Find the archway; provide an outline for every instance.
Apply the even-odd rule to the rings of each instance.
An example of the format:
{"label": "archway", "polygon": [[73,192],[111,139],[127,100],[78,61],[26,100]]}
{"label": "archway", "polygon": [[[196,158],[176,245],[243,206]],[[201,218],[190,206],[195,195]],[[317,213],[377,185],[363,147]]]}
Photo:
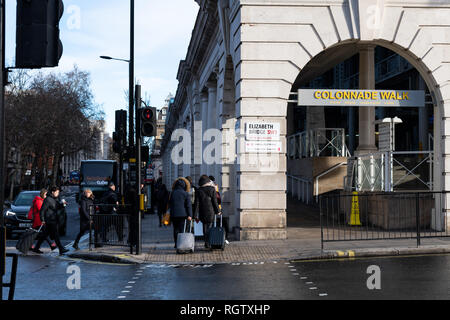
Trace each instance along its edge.
{"label": "archway", "polygon": [[[299,227],[319,227],[318,209],[316,202],[318,195],[346,188],[345,181],[351,179],[354,173],[349,174],[347,158],[354,156],[358,143],[358,107],[296,107],[295,91],[301,88],[328,89],[359,89],[358,74],[360,66],[359,52],[362,46],[372,46],[374,50],[374,61],[376,77],[374,87],[361,89],[407,90],[425,90],[427,99],[425,108],[378,108],[374,109],[373,121],[380,121],[386,118],[401,118],[404,122],[397,126],[397,151],[397,156],[403,158],[399,161],[411,163],[404,168],[406,177],[398,177],[397,190],[428,189],[439,191],[443,189],[441,149],[441,133],[443,106],[440,92],[430,69],[410,51],[390,42],[378,40],[364,43],[353,41],[333,45],[312,58],[302,69],[293,83],[287,111],[287,215],[288,237],[295,237],[299,234],[293,231]],[[427,161],[422,160],[429,154],[434,161],[428,164],[429,168],[425,168]],[[420,167],[413,176],[409,170],[415,170]]]}

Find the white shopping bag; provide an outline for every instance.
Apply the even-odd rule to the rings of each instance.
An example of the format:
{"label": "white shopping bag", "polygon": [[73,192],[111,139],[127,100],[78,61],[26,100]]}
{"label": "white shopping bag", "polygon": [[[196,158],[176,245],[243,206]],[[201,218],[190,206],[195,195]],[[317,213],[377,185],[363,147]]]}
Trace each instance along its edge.
{"label": "white shopping bag", "polygon": [[194,235],[197,236],[203,236],[203,227],[202,222],[199,221],[198,224],[196,221],[194,224]]}

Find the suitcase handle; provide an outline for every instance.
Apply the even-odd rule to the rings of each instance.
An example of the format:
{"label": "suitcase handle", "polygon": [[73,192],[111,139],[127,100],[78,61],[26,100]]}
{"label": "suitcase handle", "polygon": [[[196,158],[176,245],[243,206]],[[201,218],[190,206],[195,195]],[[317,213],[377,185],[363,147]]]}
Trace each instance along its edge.
{"label": "suitcase handle", "polygon": [[[193,230],[193,220],[191,220],[190,223],[190,227],[188,232],[190,233],[194,233],[192,232]],[[186,232],[186,223],[187,219],[185,219],[184,224],[184,232]]]}
{"label": "suitcase handle", "polygon": [[216,225],[217,217],[220,216],[220,227],[222,227],[222,214],[218,215],[216,213],[214,220],[214,227],[216,227]]}

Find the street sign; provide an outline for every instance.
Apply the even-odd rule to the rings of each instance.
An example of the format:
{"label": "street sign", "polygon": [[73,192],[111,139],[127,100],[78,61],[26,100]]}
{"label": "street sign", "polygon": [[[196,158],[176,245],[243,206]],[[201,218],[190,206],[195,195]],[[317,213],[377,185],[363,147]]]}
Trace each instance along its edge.
{"label": "street sign", "polygon": [[269,122],[264,122],[247,122],[245,125],[245,137],[247,141],[280,141],[280,123],[274,122],[275,123]]}
{"label": "street sign", "polygon": [[385,107],[425,107],[425,92],[422,90],[357,90],[335,89],[299,89],[297,106],[338,106],[343,107],[362,106]]}
{"label": "street sign", "polygon": [[281,151],[281,142],[279,141],[246,141],[245,144],[245,148],[246,152],[259,153],[280,153]]}

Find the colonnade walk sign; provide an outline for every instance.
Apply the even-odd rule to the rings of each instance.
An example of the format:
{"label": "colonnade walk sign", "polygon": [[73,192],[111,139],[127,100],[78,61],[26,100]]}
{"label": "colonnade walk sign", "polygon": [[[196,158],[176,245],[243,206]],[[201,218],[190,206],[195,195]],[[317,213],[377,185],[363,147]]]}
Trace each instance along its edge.
{"label": "colonnade walk sign", "polygon": [[425,92],[422,90],[365,90],[329,89],[299,89],[297,93],[298,95],[298,106],[339,106],[343,107],[360,106],[387,107],[425,107]]}

